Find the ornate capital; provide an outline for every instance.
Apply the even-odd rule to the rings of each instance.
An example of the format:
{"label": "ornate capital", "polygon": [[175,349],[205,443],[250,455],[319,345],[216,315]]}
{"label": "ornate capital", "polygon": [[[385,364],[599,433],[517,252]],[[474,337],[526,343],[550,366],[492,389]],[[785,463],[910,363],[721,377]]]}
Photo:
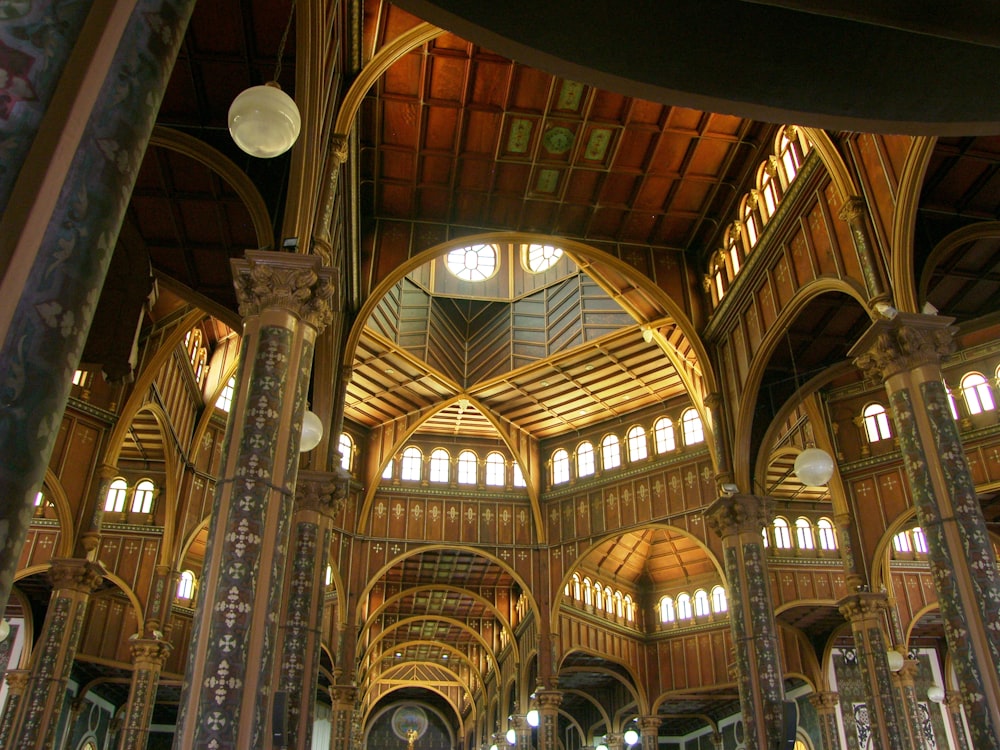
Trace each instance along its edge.
{"label": "ornate capital", "polygon": [[848,354],[854,358],[854,364],[869,378],[880,381],[900,372],[909,371],[921,366],[930,364],[939,365],[942,358],[955,349],[954,335],[957,329],[951,325],[953,318],[937,316],[898,313],[894,319],[876,321]]}
{"label": "ornate capital", "polygon": [[16,695],[23,695],[31,674],[31,670],[10,670],[5,673],[4,678],[11,694]]}
{"label": "ornate capital", "polygon": [[235,259],[231,262],[240,315],[245,318],[257,315],[267,309],[277,309],[289,311],[320,332],[332,321],[332,303],[336,290],[331,270],[323,267],[319,256],[267,251],[247,251],[245,260]]}
{"label": "ornate capital", "polygon": [[355,687],[348,685],[339,685],[335,684],[329,686],[329,693],[334,706],[341,705],[350,705],[352,708],[356,700],[357,690]]}
{"label": "ornate capital", "polygon": [[548,688],[536,688],[535,694],[536,700],[540,709],[549,709],[554,710],[558,709],[563,697],[563,693],[561,690]]}
{"label": "ornate capital", "polygon": [[304,510],[313,510],[332,517],[339,513],[345,504],[350,479],[350,475],[340,469],[334,472],[323,472],[300,470],[298,476],[296,484],[295,497],[296,508]]}
{"label": "ornate capital", "polygon": [[146,666],[161,667],[172,651],[173,645],[168,641],[156,638],[134,638],[129,640],[129,646],[132,656],[133,664]]}
{"label": "ornate capital", "polygon": [[839,693],[826,691],[828,692],[822,692],[814,693],[809,696],[809,700],[813,707],[816,708],[818,713],[826,713],[835,711],[839,703]]}
{"label": "ornate capital", "polygon": [[77,558],[58,558],[52,560],[52,565],[49,571],[49,577],[54,590],[68,589],[87,594],[92,593],[102,583],[104,570],[102,566],[89,560]]}
{"label": "ornate capital", "polygon": [[839,213],[839,218],[847,223],[852,224],[864,217],[864,213],[867,207],[864,199],[858,196],[850,196],[843,204]]}
{"label": "ornate capital", "polygon": [[347,160],[348,156],[348,136],[341,134],[331,134],[328,140],[328,154],[331,168],[337,168]]}
{"label": "ornate capital", "polygon": [[752,495],[737,494],[718,498],[704,512],[707,524],[719,537],[724,538],[744,532],[753,532],[760,537],[761,530],[770,522],[771,512],[771,503],[764,498]]}
{"label": "ornate capital", "polygon": [[641,735],[650,735],[658,732],[662,723],[661,717],[657,715],[638,716],[637,722]]}
{"label": "ornate capital", "polygon": [[873,619],[881,621],[888,607],[887,597],[885,593],[867,592],[857,592],[846,597],[838,602],[838,608],[842,615],[850,622],[861,622]]}

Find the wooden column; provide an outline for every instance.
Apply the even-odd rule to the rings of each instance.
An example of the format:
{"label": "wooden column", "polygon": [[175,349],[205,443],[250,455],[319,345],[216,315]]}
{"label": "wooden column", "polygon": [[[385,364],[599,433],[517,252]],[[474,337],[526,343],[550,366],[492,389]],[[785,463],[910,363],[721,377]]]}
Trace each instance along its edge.
{"label": "wooden column", "polygon": [[18,708],[27,686],[30,675],[30,670],[8,670],[4,676],[8,690],[2,717],[0,717],[0,748],[12,747],[9,742]]}
{"label": "wooden column", "polygon": [[330,693],[332,701],[330,750],[351,750],[351,740],[355,723],[355,707],[357,691],[353,686],[335,685],[330,687]]}
{"label": "wooden column", "polygon": [[659,731],[662,721],[660,717],[656,715],[640,716],[637,722],[639,729],[641,750],[658,750],[659,742]]}
{"label": "wooden column", "polygon": [[119,744],[119,750],[145,750],[149,735],[149,729],[156,701],[156,695],[162,668],[172,649],[172,644],[167,641],[156,638],[138,638],[130,641],[130,649],[132,653],[133,666],[129,697]]}
{"label": "wooden column", "polygon": [[537,750],[558,750],[559,744],[558,722],[559,710],[563,695],[562,691],[557,689],[540,687],[535,690],[535,695],[539,711],[538,744]]}
{"label": "wooden column", "polygon": [[822,745],[820,750],[841,750],[840,735],[837,714],[839,706],[839,695],[835,692],[818,692],[809,696],[809,700],[817,712]]}

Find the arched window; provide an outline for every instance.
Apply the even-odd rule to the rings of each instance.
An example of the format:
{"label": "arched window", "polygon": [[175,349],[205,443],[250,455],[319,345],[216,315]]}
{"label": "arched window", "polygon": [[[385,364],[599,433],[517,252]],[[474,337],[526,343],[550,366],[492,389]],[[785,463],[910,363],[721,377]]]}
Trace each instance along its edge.
{"label": "arched window", "polygon": [[476,282],[483,281],[493,276],[498,267],[498,250],[494,245],[478,244],[452,250],[445,256],[445,264],[449,271],[461,280]]}
{"label": "arched window", "polygon": [[124,512],[127,491],[127,484],[125,479],[117,478],[110,483],[104,509],[107,512]]}
{"label": "arched window", "polygon": [[626,594],[624,598],[624,608],[626,621],[630,622],[634,621],[635,609],[634,601],[632,599],[630,595]]}
{"label": "arched window", "polygon": [[796,538],[797,544],[800,549],[814,549],[814,544],[812,526],[811,522],[806,517],[800,517],[795,521],[796,531]]}
{"label": "arched window", "polygon": [[673,598],[669,596],[664,596],[660,601],[659,607],[661,623],[671,622],[675,621],[676,617],[674,602]]}
{"label": "arched window", "polygon": [[572,577],[573,594],[573,598],[578,601],[580,600],[582,595],[581,590],[581,582],[578,574],[574,573]]}
{"label": "arched window", "polygon": [[681,416],[682,429],[684,437],[684,443],[688,446],[699,443],[704,442],[704,434],[702,421],[696,409],[692,407],[684,411]]}
{"label": "arched window", "polygon": [[727,611],[728,607],[727,598],[725,590],[721,585],[716,585],[712,590],[711,594],[712,602],[712,608],[714,612],[719,613]]}
{"label": "arched window", "polygon": [[180,574],[177,590],[177,598],[186,600],[190,600],[193,598],[196,580],[193,572],[189,570],[185,570]]}
{"label": "arched window", "polygon": [[676,601],[677,617],[682,620],[691,619],[693,616],[692,604],[690,595],[686,593],[683,593],[678,596]]}
{"label": "arched window", "polygon": [[[526,487],[526,481],[522,470],[519,464],[515,460],[513,464],[513,487]],[[567,459],[567,474],[568,472],[568,457]]]}
{"label": "arched window", "polygon": [[676,447],[673,423],[671,419],[667,417],[660,417],[654,424],[654,438],[657,453],[661,454],[666,452],[673,451]]}
{"label": "arched window", "polygon": [[969,373],[962,378],[961,385],[963,396],[969,413],[973,415],[992,410],[996,407],[991,389],[985,377],[978,373]]}
{"label": "arched window", "polygon": [[231,376],[225,385],[216,403],[216,407],[228,413],[230,412],[234,396],[235,384],[235,376]]}
{"label": "arched window", "polygon": [[887,413],[885,408],[880,404],[874,403],[865,407],[863,411],[863,420],[866,436],[869,442],[872,443],[891,438],[891,431]]}
{"label": "arched window", "polygon": [[787,126],[781,129],[777,151],[778,161],[780,165],[783,179],[783,183],[786,187],[793,182],[804,160],[809,148],[808,141],[800,135],[798,129],[793,126]]}
{"label": "arched window", "polygon": [[593,588],[591,580],[588,577],[583,579],[583,592],[584,604],[589,606],[593,605]]}
{"label": "arched window", "polygon": [[485,463],[485,472],[486,470],[485,482],[487,486],[504,486],[506,483],[506,460],[499,452],[492,452],[487,455]]}
{"label": "arched window", "polygon": [[576,454],[577,474],[578,477],[590,476],[595,473],[595,458],[593,445],[588,441],[583,441],[577,448]]}
{"label": "arched window", "polygon": [[740,272],[742,251],[740,236],[741,230],[739,222],[730,225],[726,232],[726,254],[728,258],[730,274],[730,279],[734,278]]}
{"label": "arched window", "polygon": [[603,587],[601,583],[594,581],[594,598],[597,607],[603,609],[604,605],[604,591]]}
{"label": "arched window", "polygon": [[628,454],[630,462],[635,462],[646,459],[648,456],[647,444],[645,431],[640,425],[636,425],[629,429],[627,435]]}
{"label": "arched window", "polygon": [[777,208],[779,199],[776,184],[774,178],[775,167],[769,159],[763,163],[759,169],[758,176],[758,207],[765,223],[773,216]]}
{"label": "arched window", "polygon": [[756,209],[756,199],[752,194],[745,197],[743,201],[741,214],[747,253],[753,249],[757,243],[760,235],[760,225]]}
{"label": "arched window", "polygon": [[568,452],[563,449],[558,449],[552,455],[552,469],[553,483],[556,484],[564,483],[569,481],[569,459]]}
{"label": "arched window", "polygon": [[352,468],[354,451],[354,442],[348,433],[345,432],[340,434],[338,444],[339,449],[341,456],[340,460],[342,469],[349,472]]}
{"label": "arched window", "polygon": [[620,466],[621,462],[620,442],[617,436],[613,434],[609,434],[604,437],[601,442],[602,458],[602,465],[605,470],[616,468]]}
{"label": "arched window", "polygon": [[131,512],[136,513],[148,514],[152,512],[153,502],[155,491],[155,486],[153,482],[147,479],[143,479],[136,486],[133,493],[133,501],[131,507]]}
{"label": "arched window", "polygon": [[383,479],[390,480],[393,478],[394,468],[394,459],[389,459],[384,468],[381,477]]}
{"label": "arched window", "polygon": [[774,538],[776,548],[787,549],[792,547],[789,525],[787,520],[781,517],[776,517],[773,522]]}
{"label": "arched window", "polygon": [[767,549],[770,545],[770,542],[768,534],[768,530],[765,526],[762,530],[762,535],[763,547]]}
{"label": "arched window", "polygon": [[820,518],[817,523],[817,529],[820,549],[825,550],[837,550],[837,545],[836,536],[834,527],[831,521],[826,518]]}
{"label": "arched window", "polygon": [[555,265],[559,260],[564,252],[561,248],[550,245],[544,245],[535,243],[526,246],[522,246],[522,261],[525,268],[532,273],[541,273]]}
{"label": "arched window", "polygon": [[945,384],[945,388],[947,393],[950,410],[953,418],[956,421],[960,419],[960,414],[958,408],[957,401],[951,388]]}
{"label": "arched window", "polygon": [[188,359],[192,367],[195,367],[197,362],[197,354],[202,344],[202,332],[198,329],[193,329],[185,335],[184,343]]}
{"label": "arched window", "polygon": [[604,593],[604,608],[606,612],[611,613],[613,610],[613,596],[611,587],[606,587]]}
{"label": "arched window", "polygon": [[478,457],[472,450],[462,450],[458,457],[458,475],[457,479],[458,483],[463,484],[475,485],[477,482]]}
{"label": "arched window", "polygon": [[437,448],[431,452],[429,463],[429,481],[437,483],[448,483],[450,476],[450,456],[447,450],[441,448]]}
{"label": "arched window", "polygon": [[897,553],[909,553],[913,551],[912,546],[908,532],[904,531],[897,534],[893,537],[893,546]]}
{"label": "arched window", "polygon": [[697,589],[694,594],[694,609],[696,616],[706,616],[710,614],[710,605],[708,593],[702,589]]}
{"label": "arched window", "polygon": [[624,616],[624,610],[623,597],[620,591],[615,591],[614,596],[614,610],[615,616],[620,618]]}
{"label": "arched window", "polygon": [[929,550],[926,538],[921,526],[920,528],[919,526],[912,529],[913,545],[914,551],[921,554],[927,554]]}
{"label": "arched window", "polygon": [[196,359],[194,363],[194,375],[196,383],[200,386],[203,384],[204,377],[206,373],[207,352],[204,348],[200,348],[196,355]]}
{"label": "arched window", "polygon": [[333,584],[334,580],[333,571],[332,565],[327,564],[325,571],[325,586],[329,587]]}
{"label": "arched window", "polygon": [[422,477],[422,465],[423,459],[421,451],[416,446],[410,446],[403,451],[401,462],[401,480],[419,481]]}

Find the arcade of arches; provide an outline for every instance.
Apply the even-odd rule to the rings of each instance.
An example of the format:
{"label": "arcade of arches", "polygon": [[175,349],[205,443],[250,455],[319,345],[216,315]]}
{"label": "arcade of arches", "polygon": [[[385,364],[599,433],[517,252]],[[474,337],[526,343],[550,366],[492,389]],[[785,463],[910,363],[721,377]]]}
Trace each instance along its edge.
{"label": "arcade of arches", "polygon": [[[715,85],[739,74],[726,54],[698,80],[704,95],[654,86],[561,58],[558,28],[516,42],[478,1],[475,23],[443,2],[184,0],[68,4],[29,0],[2,11],[0,222],[0,525],[0,748],[227,748],[645,750],[1000,748],[1000,528],[1000,140],[974,105],[947,112],[843,115],[759,89],[732,105]],[[225,132],[227,107],[238,92],[274,77],[299,105],[303,130],[291,151],[268,160],[242,154]],[[741,13],[809,15],[816,39],[857,28],[919,46],[996,51],[957,22],[948,40],[872,19],[812,17],[793,2]],[[832,477],[815,486],[800,480],[795,459],[812,447],[833,457]]]}

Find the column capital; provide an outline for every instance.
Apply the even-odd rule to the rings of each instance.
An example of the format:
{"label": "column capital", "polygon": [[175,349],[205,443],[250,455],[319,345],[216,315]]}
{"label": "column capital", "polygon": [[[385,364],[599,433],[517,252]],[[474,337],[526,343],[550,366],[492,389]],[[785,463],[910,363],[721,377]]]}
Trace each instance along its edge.
{"label": "column capital", "polygon": [[168,641],[156,638],[136,638],[129,639],[129,646],[134,666],[149,666],[160,669],[172,651],[174,645]]}
{"label": "column capital", "polygon": [[244,319],[256,315],[267,309],[287,310],[320,332],[332,321],[332,305],[336,292],[332,269],[322,267],[321,257],[284,252],[247,250],[245,259],[235,259],[231,261],[240,314]]}
{"label": "column capital", "polygon": [[874,618],[882,618],[888,607],[887,597],[885,593],[867,592],[856,592],[840,600],[837,605],[840,612],[849,622],[862,621]]}
{"label": "column capital", "polygon": [[4,676],[8,689],[12,695],[23,695],[31,675],[31,670],[26,670],[17,669],[7,671]]}
{"label": "column capital", "polygon": [[945,692],[943,704],[951,711],[956,712],[960,710],[963,702],[963,699],[961,691],[955,690],[946,690]]}
{"label": "column capital", "polygon": [[353,706],[356,700],[357,692],[357,688],[349,685],[339,685],[335,684],[329,686],[328,690],[332,701],[334,705],[343,705],[348,704]]}
{"label": "column capital", "polygon": [[839,693],[830,691],[824,691],[811,694],[808,698],[812,706],[820,713],[834,711],[837,707],[839,703]]}
{"label": "column capital", "polygon": [[736,494],[721,497],[708,506],[704,512],[707,524],[717,535],[723,538],[745,532],[752,532],[759,535],[762,529],[770,522],[771,512],[771,502],[765,498],[753,495]]}
{"label": "column capital", "polygon": [[940,365],[941,358],[952,352],[955,346],[954,338],[957,328],[952,325],[954,318],[942,316],[906,313],[900,312],[891,320],[878,319],[859,340],[847,355],[853,359],[855,365],[869,378],[880,382],[898,373],[915,369],[920,366],[931,364]]}
{"label": "column capital", "polygon": [[54,590],[68,589],[87,594],[92,593],[101,583],[103,579],[104,568],[99,564],[89,560],[80,558],[56,558],[52,560],[51,567],[48,574]]}
{"label": "column capital", "polygon": [[303,470],[298,471],[295,493],[295,505],[297,509],[317,511],[331,518],[337,515],[344,506],[348,492],[350,475],[338,467],[335,471],[330,472]]}
{"label": "column capital", "polygon": [[536,700],[540,709],[557,709],[561,703],[563,696],[563,691],[552,688],[536,688],[535,693]]}
{"label": "column capital", "polygon": [[662,718],[658,715],[646,715],[637,718],[637,724],[642,734],[658,732],[662,723]]}
{"label": "column capital", "polygon": [[844,202],[839,213],[839,218],[845,222],[852,223],[863,217],[867,208],[867,203],[861,196],[850,196]]}

